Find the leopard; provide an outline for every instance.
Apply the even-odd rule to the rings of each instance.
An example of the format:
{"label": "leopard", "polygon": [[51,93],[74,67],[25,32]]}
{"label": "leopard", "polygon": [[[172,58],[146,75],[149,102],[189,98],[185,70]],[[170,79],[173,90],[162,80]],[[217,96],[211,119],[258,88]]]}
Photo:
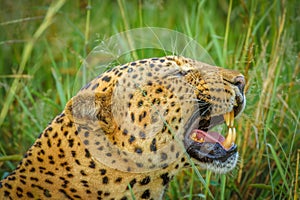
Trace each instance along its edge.
{"label": "leopard", "polygon": [[[67,102],[63,111],[50,122],[24,156],[15,170],[0,182],[0,199],[122,199],[162,199],[165,192],[170,182],[182,169],[194,166],[200,169],[205,169],[222,174],[228,173],[236,167],[239,158],[236,142],[237,134],[234,125],[234,120],[244,110],[246,102],[245,93],[245,78],[240,72],[212,65],[181,56],[169,56],[148,58],[134,61],[116,66],[99,75],[80,89],[78,93]],[[226,136],[213,130],[218,124],[227,127]]]}

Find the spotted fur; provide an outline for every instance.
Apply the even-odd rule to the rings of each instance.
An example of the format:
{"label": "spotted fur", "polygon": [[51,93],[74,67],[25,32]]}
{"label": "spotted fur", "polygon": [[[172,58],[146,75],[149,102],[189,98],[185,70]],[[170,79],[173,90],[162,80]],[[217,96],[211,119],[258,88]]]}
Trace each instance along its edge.
{"label": "spotted fur", "polygon": [[[182,144],[188,121],[196,111],[209,112],[209,117],[231,111],[236,103],[236,96],[240,95],[237,87],[233,84],[236,77],[241,75],[237,72],[213,66],[183,57],[168,56],[160,58],[145,59],[118,66],[100,75],[85,86],[68,102],[63,112],[53,119],[26,154],[18,166],[10,175],[0,182],[0,199],[131,199],[133,193],[136,199],[160,199],[166,187],[179,170],[186,166],[190,166],[190,160]],[[200,94],[203,104],[210,102],[209,110],[202,109],[197,100]]]}

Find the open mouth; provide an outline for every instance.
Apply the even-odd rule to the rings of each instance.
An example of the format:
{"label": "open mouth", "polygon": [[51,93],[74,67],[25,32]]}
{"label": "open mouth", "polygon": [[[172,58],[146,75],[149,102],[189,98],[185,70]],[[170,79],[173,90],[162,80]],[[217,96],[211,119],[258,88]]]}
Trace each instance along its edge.
{"label": "open mouth", "polygon": [[236,131],[234,127],[234,113],[232,110],[232,112],[224,114],[223,117],[226,124],[228,128],[228,130],[226,138],[224,138],[224,136],[216,132],[207,132],[203,130],[199,130],[197,129],[193,130],[190,136],[192,140],[193,140],[199,143],[209,142],[214,143],[219,143],[223,148],[227,150],[235,143],[236,137]]}
{"label": "open mouth", "polygon": [[[200,119],[199,115],[195,114],[191,119],[189,125],[187,134],[185,136],[185,144],[188,154],[193,158],[203,163],[211,163],[215,161],[225,162],[233,155],[237,153],[237,145],[235,144],[236,136],[236,130],[234,126],[234,118],[236,115],[233,109],[232,111],[218,116],[212,117],[206,120]],[[212,128],[224,122],[228,129],[226,137],[217,132],[209,131]]]}

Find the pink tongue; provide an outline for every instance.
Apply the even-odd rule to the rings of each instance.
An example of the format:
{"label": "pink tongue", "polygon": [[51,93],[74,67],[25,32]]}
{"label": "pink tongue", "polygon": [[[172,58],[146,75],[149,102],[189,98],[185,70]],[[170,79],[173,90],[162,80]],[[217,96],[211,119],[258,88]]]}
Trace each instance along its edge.
{"label": "pink tongue", "polygon": [[197,130],[192,131],[196,133],[197,140],[198,139],[200,140],[202,137],[206,143],[207,142],[221,143],[225,140],[224,136],[223,136],[220,134],[216,132],[207,132],[200,130],[197,129]]}

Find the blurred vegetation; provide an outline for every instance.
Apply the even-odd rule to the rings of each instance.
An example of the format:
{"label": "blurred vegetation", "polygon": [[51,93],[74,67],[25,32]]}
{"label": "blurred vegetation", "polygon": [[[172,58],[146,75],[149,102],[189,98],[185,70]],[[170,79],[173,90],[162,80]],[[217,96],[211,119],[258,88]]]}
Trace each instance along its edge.
{"label": "blurred vegetation", "polygon": [[[108,0],[94,1],[44,1],[22,0],[8,1],[2,0],[0,11],[0,112],[0,157],[6,162],[0,162],[0,177],[4,176],[15,168],[20,159],[49,121],[63,109],[66,101],[72,96],[74,79],[86,55],[103,40],[119,32],[139,27],[163,27],[181,32],[193,38],[207,50],[217,65],[241,71],[247,77],[247,105],[244,112],[236,123],[239,135],[238,142],[240,156],[239,167],[226,176],[215,175],[207,171],[200,171],[202,176],[197,175],[193,169],[185,170],[174,179],[165,195],[167,199],[258,199],[299,199],[300,115],[300,14],[300,2],[296,0],[253,1],[225,1],[221,0],[211,1],[149,0],[127,1],[123,0],[113,1]],[[146,57],[156,56],[149,53]],[[202,177],[206,183],[200,181]],[[61,3],[61,8],[57,3]]]}

